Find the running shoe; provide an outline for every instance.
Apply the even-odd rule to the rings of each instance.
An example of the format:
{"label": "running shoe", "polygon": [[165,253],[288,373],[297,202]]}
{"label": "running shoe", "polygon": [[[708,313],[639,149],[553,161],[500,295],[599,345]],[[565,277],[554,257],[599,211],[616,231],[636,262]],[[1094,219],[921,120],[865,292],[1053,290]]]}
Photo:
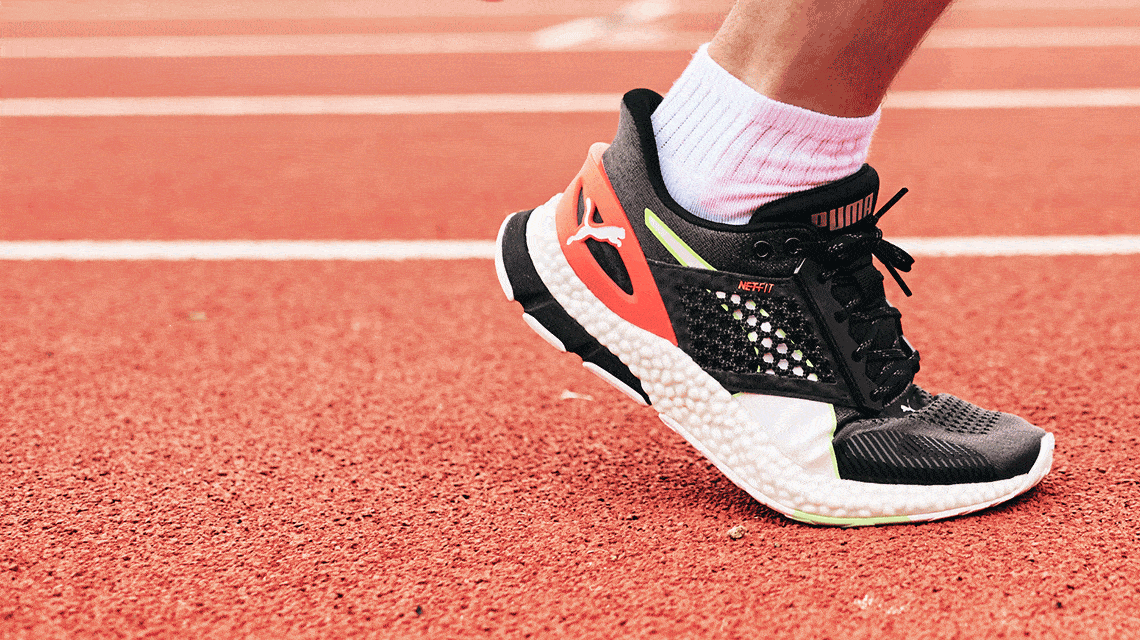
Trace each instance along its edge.
{"label": "running shoe", "polygon": [[885,298],[884,277],[872,262],[876,257],[909,296],[899,271],[909,271],[913,258],[883,238],[877,222],[904,192],[876,211],[879,178],[868,164],[850,177],[763,205],[743,227],[718,224],[692,216],[671,198],[662,180],[650,116],[662,97],[642,88],[625,95],[615,141],[592,145],[583,168],[566,190],[533,210],[513,214],[504,221],[497,238],[496,271],[507,298],[522,304],[525,322],[555,348],[581,356],[584,366],[640,404],[653,406],[661,418],[754,499],[795,520],[816,524],[850,526],[934,520],[965,514],[1009,500],[1036,485],[1051,468],[1054,436],[1014,415],[986,410],[948,394],[933,395],[913,384],[920,356],[903,336],[899,312]]}

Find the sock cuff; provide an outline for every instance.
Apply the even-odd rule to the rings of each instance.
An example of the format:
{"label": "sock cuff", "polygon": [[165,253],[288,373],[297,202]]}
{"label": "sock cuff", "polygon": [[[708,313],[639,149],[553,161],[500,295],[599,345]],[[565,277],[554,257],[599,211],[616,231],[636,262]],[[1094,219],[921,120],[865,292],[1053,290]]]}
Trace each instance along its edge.
{"label": "sock cuff", "polygon": [[846,177],[859,169],[867,157],[872,136],[880,117],[880,109],[868,116],[852,118],[820,113],[766,97],[723,68],[708,55],[708,45],[702,45],[652,116],[664,183],[677,202],[696,215],[714,221],[741,224],[747,221],[753,209],[782,196]]}
{"label": "sock cuff", "polygon": [[[726,111],[736,114],[740,125],[759,124],[766,128],[793,131],[800,137],[837,143],[856,143],[870,138],[880,120],[881,108],[871,115],[860,117],[845,117],[826,114],[775,100],[763,95],[726,70],[708,55],[709,43],[699,48],[688,66],[669,92],[687,96],[685,102],[692,108],[685,110],[694,113],[707,110],[709,101],[722,103]],[[671,119],[688,114],[677,113]]]}

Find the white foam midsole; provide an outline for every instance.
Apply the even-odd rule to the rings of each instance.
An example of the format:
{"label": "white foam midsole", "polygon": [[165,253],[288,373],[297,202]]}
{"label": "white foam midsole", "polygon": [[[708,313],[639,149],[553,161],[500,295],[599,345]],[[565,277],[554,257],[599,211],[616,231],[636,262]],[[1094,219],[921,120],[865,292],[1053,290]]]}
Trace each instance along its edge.
{"label": "white foam midsole", "polygon": [[742,395],[735,398],[677,346],[616,316],[577,278],[559,246],[554,217],[558,196],[533,211],[527,224],[527,242],[536,271],[557,302],[596,339],[625,363],[640,382],[662,419],[708,457],[722,472],[756,499],[777,510],[801,519],[805,515],[854,520],[899,517],[926,519],[975,510],[998,502],[1031,488],[1048,470],[1052,439],[1030,474],[996,482],[953,485],[883,485],[839,479],[835,471],[831,442],[835,421],[831,406],[824,403]]}

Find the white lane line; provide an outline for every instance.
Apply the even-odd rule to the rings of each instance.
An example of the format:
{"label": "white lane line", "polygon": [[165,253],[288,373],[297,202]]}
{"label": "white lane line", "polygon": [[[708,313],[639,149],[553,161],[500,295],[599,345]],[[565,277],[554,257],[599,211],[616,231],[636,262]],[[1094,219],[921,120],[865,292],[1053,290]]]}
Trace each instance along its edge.
{"label": "white lane line", "polygon": [[224,116],[262,115],[427,115],[431,114],[498,113],[615,112],[622,97],[616,94],[445,94],[412,96],[401,95],[317,96],[236,96],[101,98],[22,98],[0,99],[0,117],[26,116],[39,117],[80,116],[166,116],[189,115]]}
{"label": "white lane line", "polygon": [[671,31],[655,26],[610,25],[601,19],[601,25],[563,24],[559,31],[463,33],[319,34],[281,35],[170,36],[48,37],[8,38],[0,41],[0,59],[158,58],[329,56],[358,55],[483,54],[530,53],[572,49],[576,51],[692,51],[712,38],[712,32],[694,31]]}
{"label": "white lane line", "polygon": [[932,30],[922,44],[922,48],[961,48],[965,49],[988,48],[1065,47],[1140,47],[1140,27],[1123,26],[1119,27],[1024,27],[1002,28],[949,28]]}
{"label": "white lane line", "polygon": [[0,58],[53,59],[110,58],[159,58],[328,56],[361,55],[488,54],[531,53],[572,48],[577,51],[692,51],[711,38],[712,32],[669,31],[655,26],[616,28],[605,37],[580,44],[569,42],[568,37],[540,32],[340,34],[187,36],[52,37],[8,38],[0,41]]}
{"label": "white lane line", "polygon": [[[656,21],[674,12],[672,0],[642,0],[621,6],[619,10],[608,16],[581,18],[559,24],[540,30],[532,35],[531,42],[537,50],[562,50],[577,47],[589,42],[612,40],[615,32],[632,30],[636,33],[639,27]],[[656,37],[651,36],[645,39],[647,44],[654,41],[662,42],[668,39],[664,31],[659,31]]]}
{"label": "white lane line", "polygon": [[[176,261],[195,260],[265,260],[274,261],[297,260],[335,260],[358,261],[426,259],[432,260],[493,259],[495,241],[468,240],[376,241],[234,241],[18,241],[0,242],[0,261],[60,260],[73,261],[117,261],[140,260]],[[895,238],[889,239],[915,256],[938,257],[954,256],[977,257],[1085,255],[1140,255],[1140,235],[1066,236]]]}
{"label": "white lane line", "polygon": [[[711,39],[711,31],[673,31],[643,22],[646,18],[583,18],[535,32],[340,34],[183,36],[45,37],[3,38],[0,42],[0,58],[184,58],[207,57],[455,54],[492,53],[518,53],[572,49],[578,51],[691,51]],[[950,28],[933,30],[922,44],[922,48],[1123,47],[1140,47],[1140,27],[1114,27],[1016,28]]]}
{"label": "white lane line", "polygon": [[109,58],[287,56],[366,55],[420,54],[507,53],[534,51],[529,32],[492,32],[488,33],[418,33],[182,36],[60,37],[7,38],[0,43],[0,58]]}
{"label": "white lane line", "polygon": [[[452,94],[428,95],[222,96],[100,98],[0,98],[0,117],[178,116],[342,115],[398,115],[616,112],[620,104],[621,94],[595,93],[569,93],[565,94]],[[979,90],[898,91],[888,95],[883,106],[887,109],[1001,109],[1087,107],[1140,107],[1140,88],[1115,89]]]}
{"label": "white lane line", "polygon": [[[88,2],[76,0],[5,0],[0,7],[0,20],[7,22],[30,21],[223,20],[261,20],[350,18],[359,19],[407,18],[434,18],[443,21],[466,18],[557,17],[606,14],[619,9],[624,3],[619,0],[577,0],[573,2],[542,0],[491,2],[468,0],[395,1],[391,0],[187,0]],[[726,14],[731,7],[731,0],[684,0],[677,11],[692,14]]]}
{"label": "white lane line", "polygon": [[916,256],[976,256],[980,257],[1015,256],[1096,255],[1127,255],[1140,253],[1140,235],[1105,235],[1101,236],[1018,236],[998,237],[994,236],[922,238],[902,237],[888,240]]}
{"label": "white lane line", "polygon": [[78,241],[22,241],[0,242],[0,260],[73,260],[77,261],[152,260],[346,260],[354,261],[426,259],[452,260],[465,259],[488,259],[493,257],[494,241],[286,241],[282,240],[254,241],[227,240],[223,241]]}
{"label": "white lane line", "polygon": [[1104,88],[1100,89],[1045,89],[898,91],[887,95],[882,107],[889,109],[1011,109],[1034,108],[1101,107],[1140,107],[1140,88]]}
{"label": "white lane line", "polygon": [[954,5],[953,11],[970,10],[990,10],[1001,11],[1034,9],[1055,10],[1074,9],[1078,10],[1101,9],[1127,9],[1140,8],[1140,3],[1135,0],[964,0]]}

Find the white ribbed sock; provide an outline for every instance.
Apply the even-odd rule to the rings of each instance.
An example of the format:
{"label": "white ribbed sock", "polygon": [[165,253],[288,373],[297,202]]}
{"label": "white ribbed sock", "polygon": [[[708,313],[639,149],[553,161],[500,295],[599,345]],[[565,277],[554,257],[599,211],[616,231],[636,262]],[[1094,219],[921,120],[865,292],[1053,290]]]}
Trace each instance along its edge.
{"label": "white ribbed sock", "polygon": [[651,116],[665,185],[675,200],[692,213],[708,220],[731,224],[746,224],[753,209],[786,195],[831,182],[855,173],[864,164],[880,112],[859,119],[830,116],[769,99],[736,78],[709,57],[706,44],[701,48]]}

